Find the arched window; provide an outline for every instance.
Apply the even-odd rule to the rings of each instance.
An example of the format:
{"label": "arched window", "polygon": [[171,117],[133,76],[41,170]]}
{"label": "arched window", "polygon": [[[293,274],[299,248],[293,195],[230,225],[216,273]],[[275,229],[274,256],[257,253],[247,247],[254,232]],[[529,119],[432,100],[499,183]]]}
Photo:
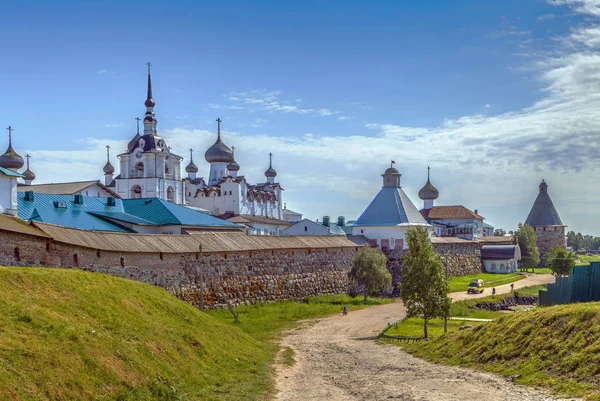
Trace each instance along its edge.
{"label": "arched window", "polygon": [[165,176],[168,176],[169,174],[169,167],[168,163],[165,163]]}
{"label": "arched window", "polygon": [[78,255],[79,254],[75,253],[73,255],[73,262],[74,266],[78,267],[77,266],[79,265],[78,260]]}
{"label": "arched window", "polygon": [[307,226],[304,226],[304,231],[307,232],[308,230]]}
{"label": "arched window", "polygon": [[14,250],[14,257],[17,262],[21,260],[20,253],[20,249],[17,247],[15,247]]}
{"label": "arched window", "polygon": [[134,199],[138,199],[142,198],[142,190],[140,186],[138,185],[134,185],[131,189],[131,191],[130,198]]}
{"label": "arched window", "polygon": [[138,162],[135,166],[134,178],[139,178],[144,177],[144,166],[143,162]]}
{"label": "arched window", "polygon": [[171,186],[170,185],[167,189],[167,200],[170,202],[174,202],[174,192],[175,192],[173,187]]}
{"label": "arched window", "polygon": [[496,270],[496,265],[497,264],[493,263],[491,265],[491,270],[494,271]]}
{"label": "arched window", "polygon": [[120,259],[120,263],[121,267],[125,267],[125,264],[124,257],[121,257]]}

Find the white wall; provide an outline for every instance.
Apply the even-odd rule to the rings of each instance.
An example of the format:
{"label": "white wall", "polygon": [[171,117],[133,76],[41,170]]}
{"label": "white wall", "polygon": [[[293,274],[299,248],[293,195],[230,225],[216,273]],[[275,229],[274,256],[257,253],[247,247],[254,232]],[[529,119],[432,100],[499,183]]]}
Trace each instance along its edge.
{"label": "white wall", "polygon": [[398,240],[402,240],[403,244],[403,249],[407,249],[405,238],[406,233],[409,227],[407,226],[362,226],[358,227],[352,227],[352,235],[364,235],[367,239],[376,240],[379,247],[381,247],[381,240],[383,239],[390,240],[394,239],[393,243]]}
{"label": "white wall", "polygon": [[18,206],[17,199],[17,179],[13,178],[0,174],[0,212],[5,213],[16,214]]}
{"label": "white wall", "polygon": [[[504,273],[517,272],[517,260],[485,260],[484,264],[486,272],[491,273]],[[492,265],[495,265],[495,269],[492,268]]]}
{"label": "white wall", "polygon": [[307,219],[303,219],[295,224],[284,229],[283,231],[283,235],[329,235],[330,233],[328,228],[320,224],[314,222]]}

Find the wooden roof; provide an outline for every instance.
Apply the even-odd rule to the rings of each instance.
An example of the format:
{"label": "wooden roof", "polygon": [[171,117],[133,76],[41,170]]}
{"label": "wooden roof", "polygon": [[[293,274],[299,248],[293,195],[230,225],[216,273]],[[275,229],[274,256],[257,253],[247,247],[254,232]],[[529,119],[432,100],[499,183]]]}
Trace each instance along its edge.
{"label": "wooden roof", "polygon": [[419,212],[427,219],[478,219],[482,220],[485,218],[465,207],[461,205],[456,205],[454,206],[435,206],[429,209],[423,209]]}
{"label": "wooden roof", "polygon": [[96,185],[113,197],[120,198],[120,196],[112,190],[104,185],[98,180],[91,181],[72,182],[58,183],[41,184],[23,185],[18,185],[18,192],[32,191],[35,193],[64,195],[72,195],[88,188],[91,186]]}
{"label": "wooden roof", "polygon": [[37,222],[33,224],[42,230],[56,241],[88,248],[111,251],[153,253],[196,253],[202,245],[203,252],[228,252],[262,250],[291,249],[348,248],[358,246],[342,236],[253,236],[235,232],[200,232],[187,235],[139,234],[82,230]]}
{"label": "wooden roof", "polygon": [[12,216],[5,214],[0,214],[0,230],[14,232],[31,235],[43,237],[48,237],[45,233],[38,229],[32,226],[25,221],[17,217]]}

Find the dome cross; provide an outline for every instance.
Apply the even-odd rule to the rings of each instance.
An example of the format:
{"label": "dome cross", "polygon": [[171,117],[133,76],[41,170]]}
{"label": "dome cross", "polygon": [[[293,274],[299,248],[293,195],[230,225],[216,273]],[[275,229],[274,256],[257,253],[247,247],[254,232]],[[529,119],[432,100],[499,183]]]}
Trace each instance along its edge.
{"label": "dome cross", "polygon": [[107,150],[107,161],[111,160],[110,159],[110,146],[108,145],[105,146]]}
{"label": "dome cross", "polygon": [[9,126],[5,129],[7,129],[9,133],[9,145],[11,145],[12,135],[12,131],[15,130],[11,127],[13,126]]}
{"label": "dome cross", "polygon": [[28,154],[25,155],[25,156],[27,160],[27,170],[29,170],[30,164],[30,160],[31,156]]}
{"label": "dome cross", "polygon": [[218,139],[220,139],[220,127],[222,120],[219,118],[217,118],[216,121],[218,124]]}

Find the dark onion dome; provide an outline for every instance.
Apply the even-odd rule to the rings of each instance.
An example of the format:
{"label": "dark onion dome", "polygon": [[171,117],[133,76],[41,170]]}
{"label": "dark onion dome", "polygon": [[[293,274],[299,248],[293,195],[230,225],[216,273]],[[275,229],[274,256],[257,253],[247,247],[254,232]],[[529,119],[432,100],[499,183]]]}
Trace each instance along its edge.
{"label": "dark onion dome", "polygon": [[210,163],[219,162],[230,163],[234,161],[233,156],[231,149],[224,144],[221,140],[219,136],[214,144],[206,151],[205,156],[206,161]]}
{"label": "dark onion dome", "polygon": [[271,167],[273,166],[270,166],[265,172],[265,176],[268,177],[276,177],[277,175],[277,174],[276,170]]}
{"label": "dark onion dome", "polygon": [[198,168],[193,161],[192,159],[189,164],[186,166],[185,171],[188,173],[196,173],[200,170]]}
{"label": "dark onion dome", "polygon": [[392,167],[391,167],[387,169],[386,169],[384,174],[399,174],[398,170]]}
{"label": "dark onion dome", "polygon": [[231,172],[232,171],[236,171],[236,172],[240,170],[240,166],[235,160],[231,162],[227,165],[227,170]]}
{"label": "dark onion dome", "polygon": [[140,137],[139,131],[134,138],[128,143],[127,148],[128,152],[131,152],[134,148],[138,140],[141,136]]}
{"label": "dark onion dome", "polygon": [[[136,150],[137,148],[142,147],[142,152],[159,152],[166,151],[167,147],[163,139],[157,135],[150,134],[144,135],[139,137],[135,142],[132,148],[129,152],[130,153]],[[143,146],[140,146],[142,139],[143,141]]]}
{"label": "dark onion dome", "polygon": [[429,179],[428,178],[427,182],[424,187],[420,190],[418,194],[420,199],[423,200],[434,200],[438,198],[439,196],[439,192],[431,183]]}
{"label": "dark onion dome", "polygon": [[105,174],[113,174],[115,170],[111,163],[108,160],[103,169],[103,170]]}
{"label": "dark onion dome", "polygon": [[24,161],[22,157],[16,153],[12,147],[12,144],[9,142],[8,148],[4,154],[0,157],[0,167],[13,170],[18,170],[24,166]]}
{"label": "dark onion dome", "polygon": [[34,173],[28,168],[23,174],[24,177],[22,178],[26,181],[31,181],[35,180],[36,177]]}

